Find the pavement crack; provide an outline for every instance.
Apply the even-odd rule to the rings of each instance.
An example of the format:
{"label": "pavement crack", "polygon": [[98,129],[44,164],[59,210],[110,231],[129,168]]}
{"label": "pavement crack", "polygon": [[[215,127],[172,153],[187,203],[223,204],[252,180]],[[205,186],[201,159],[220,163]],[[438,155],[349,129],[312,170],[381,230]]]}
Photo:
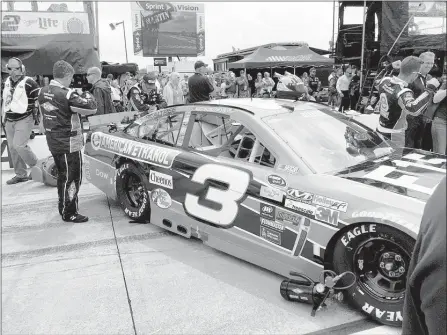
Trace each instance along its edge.
{"label": "pavement crack", "polygon": [[18,258],[30,258],[37,257],[49,254],[61,253],[75,251],[86,250],[92,247],[104,246],[113,245],[117,240],[121,243],[130,243],[136,241],[141,241],[159,238],[173,235],[173,233],[166,231],[161,231],[157,232],[151,232],[143,234],[127,236],[122,237],[118,238],[117,237],[94,241],[83,242],[79,243],[65,245],[61,245],[37,249],[5,253],[3,248],[3,252],[1,256],[2,261],[11,260]]}
{"label": "pavement crack", "polygon": [[109,209],[111,223],[114,236],[115,243],[117,250],[118,255],[121,269],[123,277],[124,283],[125,288],[128,301],[129,308],[133,326],[134,334],[137,335],[137,333],[134,316],[132,305],[126,279],[124,270],[120,251],[118,241],[116,235],[113,218],[112,212],[111,210],[109,198],[107,196],[107,201]]}

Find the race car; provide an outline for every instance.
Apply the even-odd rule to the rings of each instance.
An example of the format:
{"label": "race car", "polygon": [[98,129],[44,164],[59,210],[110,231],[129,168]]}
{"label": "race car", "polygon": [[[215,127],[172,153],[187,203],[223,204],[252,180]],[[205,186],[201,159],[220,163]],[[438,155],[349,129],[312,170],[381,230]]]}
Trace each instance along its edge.
{"label": "race car", "polygon": [[89,181],[119,203],[127,215],[134,220],[153,224],[187,238],[197,238],[212,247],[286,277],[293,271],[300,272],[317,281],[324,268],[339,274],[349,270],[357,276],[355,284],[346,291],[347,298],[354,306],[383,324],[398,326],[402,323],[402,310],[407,272],[425,203],[446,173],[446,157],[423,151],[391,147],[382,136],[349,116],[333,111],[329,107],[316,103],[274,99],[228,99],[218,101],[172,106],[137,119],[125,127],[105,126],[91,131],[87,137],[84,155],[85,175]]}

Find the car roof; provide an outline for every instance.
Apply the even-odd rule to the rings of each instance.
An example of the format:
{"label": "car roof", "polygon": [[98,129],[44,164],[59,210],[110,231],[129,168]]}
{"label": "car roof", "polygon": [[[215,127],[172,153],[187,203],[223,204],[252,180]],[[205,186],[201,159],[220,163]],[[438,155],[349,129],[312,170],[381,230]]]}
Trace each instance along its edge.
{"label": "car roof", "polygon": [[227,107],[231,109],[233,107],[237,109],[243,109],[250,112],[255,116],[261,118],[286,112],[290,112],[290,107],[294,110],[301,110],[318,109],[318,106],[314,104],[306,102],[297,102],[290,100],[264,98],[234,98],[230,99],[222,99],[195,103],[188,106],[204,106]]}

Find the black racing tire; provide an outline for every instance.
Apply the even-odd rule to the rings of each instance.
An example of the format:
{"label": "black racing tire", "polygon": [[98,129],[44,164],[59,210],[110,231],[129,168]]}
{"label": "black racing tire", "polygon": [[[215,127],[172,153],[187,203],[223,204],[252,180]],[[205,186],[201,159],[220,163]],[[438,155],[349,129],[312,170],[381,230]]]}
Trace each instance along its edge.
{"label": "black racing tire", "polygon": [[148,221],[150,218],[150,203],[147,186],[145,182],[146,177],[142,171],[134,163],[126,162],[121,165],[118,169],[116,179],[116,192],[118,201],[125,214],[131,218],[138,221]]}
{"label": "black racing tire", "polygon": [[42,164],[43,172],[43,180],[44,184],[48,186],[57,187],[58,170],[57,169],[56,165],[52,156],[47,159],[47,161]]}
{"label": "black racing tire", "polygon": [[[415,242],[413,238],[395,228],[385,225],[370,223],[352,225],[339,236],[333,251],[333,269],[338,275],[348,270],[356,274],[356,283],[345,291],[345,298],[350,304],[381,324],[398,327],[402,326],[403,307],[408,269]],[[341,287],[349,285],[352,281],[352,275],[346,275],[335,285]]]}

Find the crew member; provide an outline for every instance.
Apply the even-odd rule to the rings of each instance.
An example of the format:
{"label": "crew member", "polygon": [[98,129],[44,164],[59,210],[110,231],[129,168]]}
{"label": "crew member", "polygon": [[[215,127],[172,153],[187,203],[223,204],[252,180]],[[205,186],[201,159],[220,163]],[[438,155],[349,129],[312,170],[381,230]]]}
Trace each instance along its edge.
{"label": "crew member", "polygon": [[446,180],[445,176],[426,203],[419,231],[408,270],[403,315],[402,335],[438,335],[445,334],[446,326],[446,243]]}
{"label": "crew member", "polygon": [[159,91],[156,86],[156,82],[157,76],[155,72],[151,72],[143,76],[143,79],[138,83],[131,87],[128,93],[128,98],[130,102],[130,110],[133,111],[143,112],[143,115],[148,113],[149,111],[156,110],[167,107],[167,104],[162,95]]}
{"label": "crew member", "polygon": [[321,87],[321,82],[317,76],[316,78],[316,68],[312,67],[309,72],[308,85],[308,94],[315,98],[315,99],[318,103],[320,100],[319,96],[319,92]]}
{"label": "crew member", "polygon": [[13,57],[8,60],[7,68],[10,74],[5,83],[2,100],[3,104],[2,109],[2,127],[6,134],[7,140],[15,175],[12,179],[5,181],[9,185],[27,181],[31,179],[27,173],[27,165],[31,167],[35,166],[37,162],[37,158],[31,149],[27,144],[30,138],[32,130],[38,119],[35,104],[39,90],[38,84],[31,78],[24,75],[25,68],[20,59]]}
{"label": "crew member", "polygon": [[[433,67],[434,64],[435,54],[431,52],[423,52],[419,57],[422,63],[420,69],[416,70],[418,72],[415,80],[411,83],[409,83],[409,87],[413,92],[416,99],[425,91],[426,83],[427,79],[427,75]],[[405,146],[407,147],[421,149],[422,147],[423,136],[424,136],[426,125],[421,115],[417,116],[408,115],[407,119],[408,123],[408,127],[405,134]],[[428,130],[430,131],[430,127]]]}
{"label": "crew member", "polygon": [[417,116],[422,114],[433,97],[435,91],[439,85],[439,81],[434,78],[427,82],[427,86],[422,94],[415,100],[413,91],[406,87],[417,78],[417,73],[422,63],[420,59],[413,56],[409,56],[402,61],[399,76],[394,76],[388,80],[383,80],[379,86],[379,100],[375,108],[375,112],[380,113],[379,124],[376,130],[389,139],[398,147],[404,147],[405,143],[405,131],[407,127],[406,115],[410,115]]}
{"label": "crew member", "polygon": [[89,218],[78,213],[78,194],[82,179],[82,157],[81,150],[84,144],[80,116],[87,116],[97,113],[97,104],[94,97],[86,91],[81,96],[74,90],[68,88],[75,72],[73,68],[68,62],[61,60],[53,65],[53,78],[48,87],[41,88],[38,101],[43,118],[43,122],[46,133],[46,137],[49,149],[54,159],[58,172],[57,185],[59,201],[59,212],[65,222],[87,222]]}

